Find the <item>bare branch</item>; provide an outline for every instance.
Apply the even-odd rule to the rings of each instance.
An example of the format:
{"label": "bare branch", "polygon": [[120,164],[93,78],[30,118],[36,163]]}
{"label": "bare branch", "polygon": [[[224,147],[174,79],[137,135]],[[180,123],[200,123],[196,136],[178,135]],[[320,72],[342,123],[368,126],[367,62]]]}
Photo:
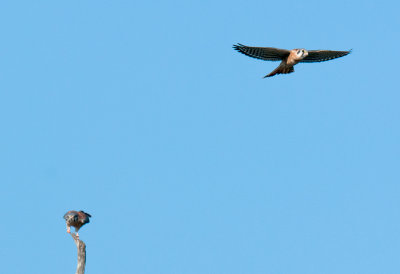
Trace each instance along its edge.
{"label": "bare branch", "polygon": [[86,246],[84,242],[80,240],[78,236],[74,233],[70,233],[76,244],[78,253],[78,258],[76,274],[84,274],[85,270],[86,258]]}

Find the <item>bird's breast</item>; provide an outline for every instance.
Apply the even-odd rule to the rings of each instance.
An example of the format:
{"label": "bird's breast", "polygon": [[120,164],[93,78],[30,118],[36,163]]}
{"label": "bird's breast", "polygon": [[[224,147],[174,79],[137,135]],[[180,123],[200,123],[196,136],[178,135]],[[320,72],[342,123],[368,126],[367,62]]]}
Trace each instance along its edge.
{"label": "bird's breast", "polygon": [[286,62],[288,66],[289,65],[293,66],[299,62],[299,61],[301,61],[296,58],[292,56],[289,56]]}

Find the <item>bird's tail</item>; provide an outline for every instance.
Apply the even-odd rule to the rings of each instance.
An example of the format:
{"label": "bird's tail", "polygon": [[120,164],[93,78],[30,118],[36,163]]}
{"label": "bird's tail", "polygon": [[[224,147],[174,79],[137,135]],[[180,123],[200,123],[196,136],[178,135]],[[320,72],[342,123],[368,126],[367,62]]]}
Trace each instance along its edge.
{"label": "bird's tail", "polygon": [[271,77],[277,74],[288,74],[294,72],[294,67],[292,66],[290,66],[285,63],[281,63],[277,68],[267,75],[263,77],[265,78],[267,77]]}

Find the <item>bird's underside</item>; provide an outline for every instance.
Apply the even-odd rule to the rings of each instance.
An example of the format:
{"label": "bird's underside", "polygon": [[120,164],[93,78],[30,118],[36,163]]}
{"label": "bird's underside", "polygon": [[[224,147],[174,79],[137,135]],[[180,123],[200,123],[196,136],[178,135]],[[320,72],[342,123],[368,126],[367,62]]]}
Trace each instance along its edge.
{"label": "bird's underside", "polygon": [[255,58],[267,61],[281,61],[280,65],[274,70],[263,78],[273,76],[277,74],[286,74],[294,72],[294,68],[293,66],[300,62],[304,63],[321,62],[330,60],[348,55],[352,51],[343,51],[321,50],[316,50],[294,49],[290,50],[274,48],[270,47],[249,47],[241,44],[233,45],[233,48],[241,53],[253,58]]}

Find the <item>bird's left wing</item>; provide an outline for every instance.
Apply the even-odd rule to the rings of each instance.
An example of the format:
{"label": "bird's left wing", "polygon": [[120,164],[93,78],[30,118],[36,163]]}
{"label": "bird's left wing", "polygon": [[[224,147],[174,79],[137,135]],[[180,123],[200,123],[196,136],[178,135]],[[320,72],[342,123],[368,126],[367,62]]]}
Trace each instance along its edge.
{"label": "bird's left wing", "polygon": [[340,51],[322,50],[312,50],[308,51],[308,56],[301,60],[300,62],[319,62],[326,61],[341,57],[348,55],[352,51]]}
{"label": "bird's left wing", "polygon": [[290,52],[289,50],[267,47],[249,47],[238,43],[238,44],[233,46],[234,49],[250,57],[268,61],[280,61],[289,56]]}

